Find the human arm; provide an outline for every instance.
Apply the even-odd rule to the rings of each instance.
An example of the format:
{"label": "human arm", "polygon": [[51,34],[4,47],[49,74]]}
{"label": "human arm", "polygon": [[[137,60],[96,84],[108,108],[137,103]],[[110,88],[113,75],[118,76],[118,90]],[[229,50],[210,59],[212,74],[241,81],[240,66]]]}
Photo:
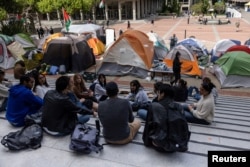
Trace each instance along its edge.
{"label": "human arm", "polygon": [[193,109],[189,111],[192,113],[194,117],[201,119],[208,119],[206,118],[214,112],[214,103],[213,98],[205,99],[203,99],[203,96],[200,101],[197,103],[196,108],[195,110],[193,107]]}

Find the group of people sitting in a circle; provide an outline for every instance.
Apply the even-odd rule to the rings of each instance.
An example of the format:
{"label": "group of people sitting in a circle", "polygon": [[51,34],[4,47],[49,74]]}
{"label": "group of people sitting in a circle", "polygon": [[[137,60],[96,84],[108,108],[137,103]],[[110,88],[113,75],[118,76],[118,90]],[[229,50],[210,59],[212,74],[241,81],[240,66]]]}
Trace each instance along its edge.
{"label": "group of people sitting in a circle", "polygon": [[[184,114],[188,122],[193,123],[205,124],[207,125],[212,123],[214,116],[215,104],[218,94],[215,86],[208,77],[204,78],[199,88],[187,87],[187,82],[181,78],[175,86],[157,81],[154,85],[154,90],[155,96],[153,100],[150,100],[145,90],[138,80],[132,80],[130,83],[130,93],[124,98],[119,97],[119,88],[116,82],[107,82],[105,74],[99,74],[95,82],[94,91],[90,90],[86,85],[82,75],[78,74],[74,74],[74,76],[69,76],[63,75],[56,79],[55,85],[55,89],[52,89],[47,82],[45,75],[35,71],[28,73],[24,73],[16,77],[19,79],[19,83],[12,86],[8,89],[8,93],[6,109],[6,118],[10,124],[16,127],[20,127],[25,125],[25,117],[36,112],[42,112],[42,119],[41,124],[45,132],[54,136],[63,136],[72,133],[77,122],[85,123],[90,119],[91,115],[99,118],[103,127],[103,134],[105,139],[108,143],[119,144],[125,144],[130,142],[135,136],[141,125],[141,120],[145,120],[147,115],[147,108],[142,106],[149,103],[158,103],[167,105],[173,102],[180,103]],[[185,103],[189,96],[193,96],[199,102],[192,104]],[[136,111],[139,118],[135,118],[134,113]]]}

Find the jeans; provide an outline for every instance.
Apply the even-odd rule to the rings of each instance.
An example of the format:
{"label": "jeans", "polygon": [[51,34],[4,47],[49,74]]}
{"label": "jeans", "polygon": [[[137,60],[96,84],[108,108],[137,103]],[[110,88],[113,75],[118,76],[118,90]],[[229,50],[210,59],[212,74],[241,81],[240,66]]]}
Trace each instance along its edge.
{"label": "jeans", "polygon": [[90,115],[78,115],[78,122],[82,123],[83,124],[89,121],[90,117]]}
{"label": "jeans", "polygon": [[195,123],[200,124],[208,125],[211,123],[209,123],[203,119],[199,119],[193,116],[194,115],[190,112],[185,110],[184,112],[187,122],[191,123]]}
{"label": "jeans", "polygon": [[190,111],[188,107],[188,104],[183,104],[183,106],[182,104],[183,108],[186,120],[187,120],[187,122],[192,123],[203,124],[208,125],[211,123],[209,123],[203,119],[199,119],[193,116],[193,115]]}
{"label": "jeans", "polygon": [[137,115],[138,113],[138,115],[141,119],[146,120],[147,116],[147,110],[143,109],[139,109]]}

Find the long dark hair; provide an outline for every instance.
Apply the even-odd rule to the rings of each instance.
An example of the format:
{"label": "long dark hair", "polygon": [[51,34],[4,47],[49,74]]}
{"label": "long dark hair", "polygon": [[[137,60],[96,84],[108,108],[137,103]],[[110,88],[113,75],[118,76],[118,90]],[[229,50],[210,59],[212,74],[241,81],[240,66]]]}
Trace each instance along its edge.
{"label": "long dark hair", "polygon": [[137,80],[132,80],[130,83],[130,85],[132,85],[136,87],[136,88],[135,92],[132,93],[136,93],[134,94],[138,93],[139,89],[142,88],[143,88],[139,81]]}
{"label": "long dark hair", "polygon": [[36,92],[36,88],[39,84],[40,85],[39,79],[40,75],[42,75],[45,79],[44,85],[47,87],[49,87],[49,85],[47,81],[46,76],[43,74],[37,73],[39,72],[35,73],[35,75],[33,72],[33,74],[35,82],[33,89],[34,92]]}
{"label": "long dark hair", "polygon": [[[99,74],[98,77],[98,81],[101,86],[105,88],[106,86],[106,76],[103,74]],[[100,79],[102,76],[104,79],[104,83],[101,82]]]}

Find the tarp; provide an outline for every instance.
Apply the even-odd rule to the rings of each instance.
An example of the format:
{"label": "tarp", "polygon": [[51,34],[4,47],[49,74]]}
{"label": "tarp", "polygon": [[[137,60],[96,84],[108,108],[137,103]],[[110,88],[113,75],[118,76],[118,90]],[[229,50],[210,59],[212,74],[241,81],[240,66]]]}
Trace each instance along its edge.
{"label": "tarp", "polygon": [[6,45],[8,45],[13,42],[15,41],[14,37],[8,36],[9,35],[0,34],[0,38],[4,41]]}
{"label": "tarp", "polygon": [[33,42],[31,38],[27,35],[22,33],[17,33],[19,34],[16,34],[13,36],[15,40],[16,41],[17,41],[21,44],[24,49],[31,49],[31,50],[35,48],[36,48],[36,46]]}
{"label": "tarp", "polygon": [[38,46],[38,49],[40,49],[44,51],[46,50],[47,45],[51,40],[55,38],[62,37],[64,36],[64,34],[59,32],[60,33],[55,33],[48,36],[46,36],[40,40],[40,42]]}
{"label": "tarp", "polygon": [[133,75],[142,78],[146,78],[148,75],[148,70],[152,67],[153,57],[153,42],[151,42],[146,34],[140,31],[136,30],[127,30],[107,49],[104,55],[103,62],[97,73],[102,73],[106,75],[119,75],[117,76],[126,75]]}
{"label": "tarp", "polygon": [[68,33],[66,29],[67,28],[63,28],[61,31],[61,32],[66,33],[80,35],[85,35],[89,33],[91,33],[93,37],[97,37],[101,35],[103,35],[104,32],[103,32],[102,28],[103,27],[95,24],[76,24],[74,25],[70,25]]}
{"label": "tarp", "polygon": [[190,48],[185,46],[186,45],[180,45],[176,46],[169,52],[164,60],[167,66],[168,67],[172,68],[173,62],[174,59],[177,52],[177,51],[181,54],[180,59],[181,63],[182,61],[181,69],[181,73],[184,74],[195,76],[201,76],[201,71],[198,64],[197,58]]}
{"label": "tarp", "polygon": [[228,52],[226,53],[215,62],[214,68],[214,72],[216,76],[220,82],[222,88],[235,87],[250,87],[250,54],[247,53],[243,51],[231,51],[233,52]]}
{"label": "tarp", "polygon": [[95,58],[92,52],[90,47],[88,45],[86,39],[82,36],[83,37],[75,36],[71,35],[73,36],[67,35],[69,36],[55,38],[48,42],[47,46],[44,52],[44,55],[43,62],[47,64],[56,66],[65,65],[67,73],[68,72],[81,72],[95,64]]}

